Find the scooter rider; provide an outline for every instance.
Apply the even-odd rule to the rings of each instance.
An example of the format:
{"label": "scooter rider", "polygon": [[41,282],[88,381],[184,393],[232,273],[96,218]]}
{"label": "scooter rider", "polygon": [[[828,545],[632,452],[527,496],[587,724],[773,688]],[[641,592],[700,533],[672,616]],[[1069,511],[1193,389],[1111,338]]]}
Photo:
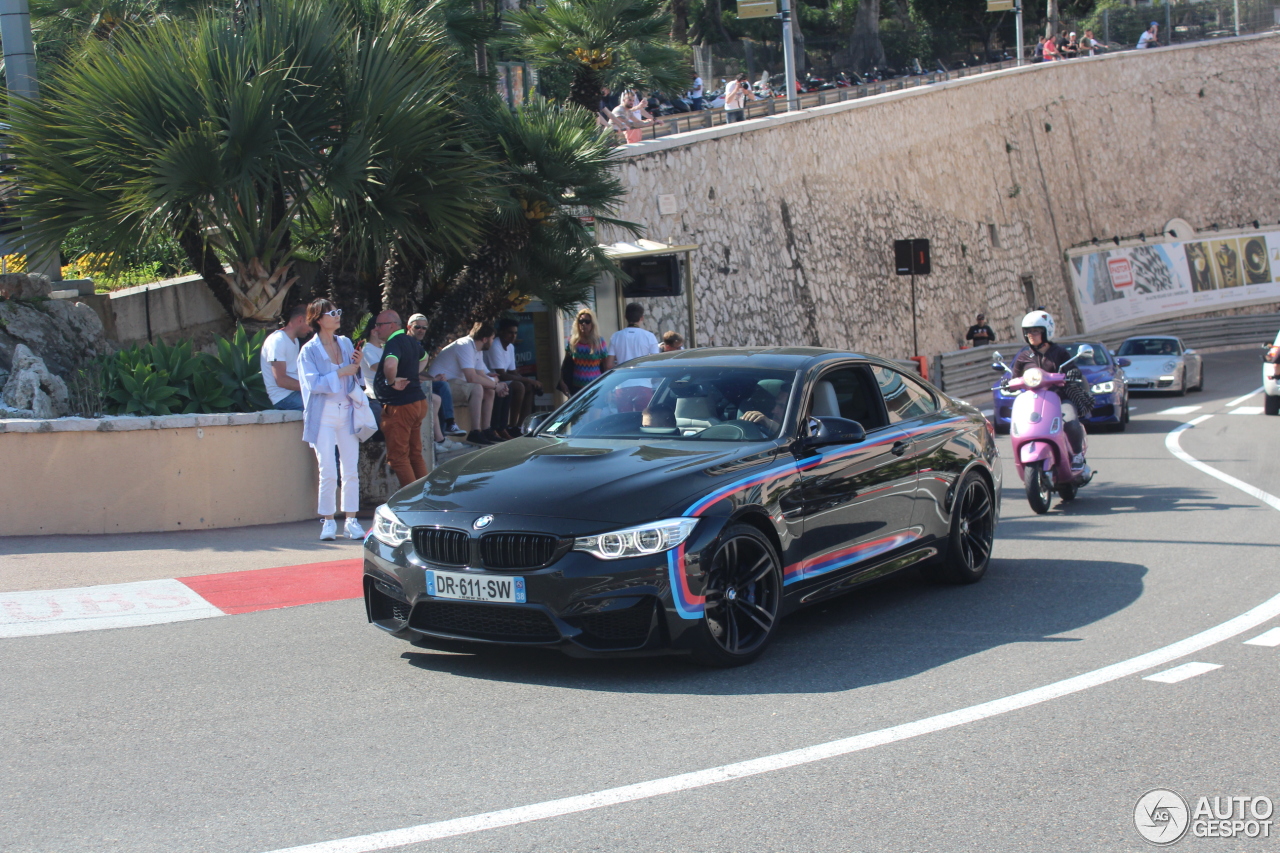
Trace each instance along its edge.
{"label": "scooter rider", "polygon": [[[1052,342],[1055,330],[1054,318],[1045,310],[1036,310],[1027,314],[1022,321],[1022,331],[1028,346],[1018,353],[1011,368],[1014,377],[1021,377],[1028,368],[1035,367],[1049,373],[1059,373],[1061,365],[1065,364],[1072,356],[1063,346]],[[1060,394],[1063,404],[1063,428],[1075,457],[1079,462],[1084,440],[1084,429],[1077,416],[1076,407],[1066,394]]]}

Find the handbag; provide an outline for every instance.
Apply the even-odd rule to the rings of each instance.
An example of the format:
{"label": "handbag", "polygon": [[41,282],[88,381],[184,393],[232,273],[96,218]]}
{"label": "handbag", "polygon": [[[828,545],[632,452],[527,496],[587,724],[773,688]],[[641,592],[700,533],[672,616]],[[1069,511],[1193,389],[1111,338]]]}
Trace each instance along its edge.
{"label": "handbag", "polygon": [[372,409],[364,392],[358,386],[347,394],[353,405],[353,423],[356,436],[360,442],[364,442],[378,431],[378,426]]}

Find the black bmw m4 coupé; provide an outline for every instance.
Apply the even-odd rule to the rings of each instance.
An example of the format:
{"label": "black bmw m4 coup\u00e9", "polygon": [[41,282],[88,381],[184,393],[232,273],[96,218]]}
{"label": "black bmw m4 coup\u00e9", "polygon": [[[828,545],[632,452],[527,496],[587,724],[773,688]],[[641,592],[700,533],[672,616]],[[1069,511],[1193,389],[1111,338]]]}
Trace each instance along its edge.
{"label": "black bmw m4 coup\u00e9", "polygon": [[890,361],[818,348],[714,348],[663,354],[635,360],[601,377],[551,414],[532,416],[521,437],[448,461],[380,506],[364,551],[364,591],[368,617],[378,628],[421,645],[454,648],[457,642],[552,647],[575,655],[689,653],[706,665],[746,664],[761,654],[786,613],[914,565],[939,582],[970,583],[980,579],[988,567],[998,512],[1002,476],[992,430],[976,408],[950,398]]}

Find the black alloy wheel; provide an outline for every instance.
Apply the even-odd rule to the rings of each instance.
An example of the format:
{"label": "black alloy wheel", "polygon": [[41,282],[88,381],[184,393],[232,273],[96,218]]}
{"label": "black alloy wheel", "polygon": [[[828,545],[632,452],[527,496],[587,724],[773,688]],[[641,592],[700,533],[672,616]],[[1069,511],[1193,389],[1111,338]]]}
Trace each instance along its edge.
{"label": "black alloy wheel", "polygon": [[1037,514],[1046,514],[1051,506],[1052,496],[1052,489],[1048,475],[1040,466],[1040,462],[1024,467],[1024,482],[1027,499],[1033,511]]}
{"label": "black alloy wheel", "polygon": [[944,583],[961,584],[975,583],[983,577],[989,565],[994,538],[995,524],[995,503],[990,487],[981,475],[970,472],[962,482],[957,492],[953,506],[947,549],[941,560],[925,568],[925,574],[931,580]]}
{"label": "black alloy wheel", "polygon": [[1113,427],[1115,432],[1124,432],[1130,419],[1129,401],[1126,398],[1117,423]]}
{"label": "black alloy wheel", "polygon": [[774,632],[781,609],[783,581],[780,562],[771,543],[758,529],[746,524],[736,524],[727,529],[710,563],[706,578],[705,612],[693,653],[694,660],[703,665],[723,667],[739,666],[753,661],[763,652]]}

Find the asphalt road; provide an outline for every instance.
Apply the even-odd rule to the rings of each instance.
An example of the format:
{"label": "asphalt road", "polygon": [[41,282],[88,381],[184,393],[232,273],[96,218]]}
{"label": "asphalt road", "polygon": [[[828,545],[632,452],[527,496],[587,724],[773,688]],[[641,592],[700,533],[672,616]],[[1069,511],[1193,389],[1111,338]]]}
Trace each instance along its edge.
{"label": "asphalt road", "polygon": [[[1208,354],[1206,391],[1184,397],[1139,397],[1128,433],[1090,436],[1090,461],[1101,473],[1075,502],[1034,517],[1009,465],[993,566],[983,583],[963,588],[934,588],[910,573],[788,619],[767,656],[746,669],[707,672],[674,659],[583,661],[539,653],[446,654],[414,649],[367,626],[359,601],[314,605],[213,620],[0,641],[0,849],[7,851],[269,851],[465,817],[669,777],[870,733],[997,700],[1116,664],[1211,629],[1280,594],[1278,511],[1175,458],[1165,444],[1171,430],[1206,413],[1213,417],[1178,435],[1185,452],[1272,495],[1280,495],[1275,417],[1230,414],[1226,403],[1261,385],[1256,352]],[[1019,708],[990,707],[971,721],[903,736],[877,746],[717,784],[393,849],[420,851],[1112,851],[1148,849],[1132,824],[1135,803],[1150,788],[1172,788],[1195,806],[1198,796],[1280,797],[1276,734],[1280,649],[1243,643],[1280,624],[1276,616],[1191,654]],[[1280,851],[1280,839],[1185,839],[1177,850]],[[1220,667],[1175,684],[1143,679],[1190,660]],[[1163,414],[1176,406],[1200,406],[1194,413]]]}

